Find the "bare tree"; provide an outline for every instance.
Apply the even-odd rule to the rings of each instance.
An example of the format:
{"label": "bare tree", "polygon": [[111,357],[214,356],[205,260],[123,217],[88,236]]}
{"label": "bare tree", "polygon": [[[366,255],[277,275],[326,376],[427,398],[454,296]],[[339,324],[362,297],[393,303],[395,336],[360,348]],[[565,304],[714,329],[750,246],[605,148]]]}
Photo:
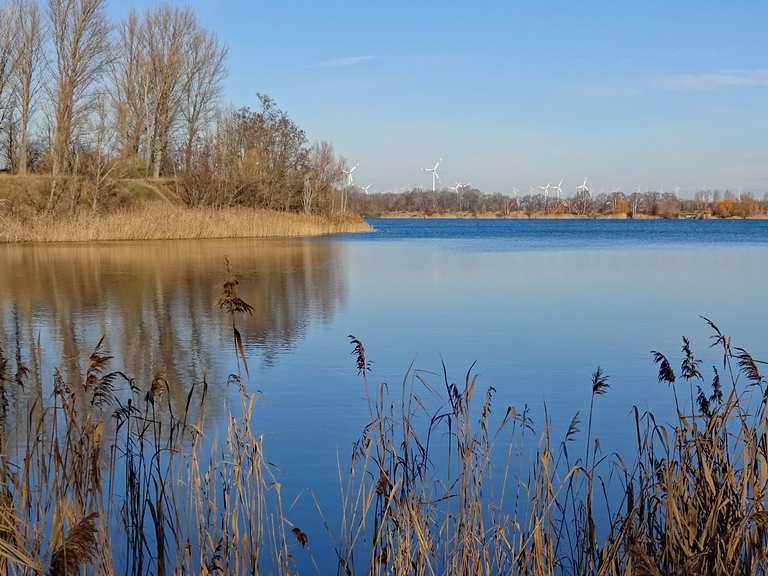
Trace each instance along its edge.
{"label": "bare tree", "polygon": [[184,168],[189,172],[194,147],[202,143],[201,136],[210,124],[220,94],[225,72],[224,62],[227,50],[213,35],[200,26],[191,10],[167,6],[151,9],[142,17],[133,12],[120,24],[116,45],[117,57],[111,70],[112,87],[116,119],[125,154],[142,155],[146,163],[147,174],[157,178],[172,159],[171,153],[176,149],[182,150]]}
{"label": "bare tree", "polygon": [[110,26],[105,15],[106,0],[48,0],[48,15],[50,22],[53,47],[55,54],[53,97],[55,128],[52,151],[52,173],[54,177],[47,209],[52,210],[57,194],[56,176],[68,172],[73,133],[78,132],[86,118],[95,88],[102,79],[109,57],[109,40]]}
{"label": "bare tree", "polygon": [[331,198],[336,186],[340,183],[343,177],[343,164],[335,155],[332,145],[327,142],[323,141],[313,145],[309,152],[308,157],[307,173],[305,177],[302,199],[302,205],[305,213],[310,213],[316,200],[322,197],[326,199]]}
{"label": "bare tree", "polygon": [[149,108],[150,139],[148,153],[153,177],[158,178],[170,147],[172,132],[179,118],[182,100],[185,76],[186,51],[189,45],[188,40],[198,26],[192,10],[166,6],[151,10],[147,15],[143,24],[143,40],[146,53],[150,87]]}
{"label": "bare tree", "polygon": [[115,114],[116,129],[120,139],[121,153],[126,157],[140,157],[141,147],[145,144],[148,126],[150,78],[143,35],[145,30],[136,12],[132,11],[129,15],[118,27],[115,49],[115,57],[110,68],[112,97]]}
{"label": "bare tree", "polygon": [[89,115],[86,127],[88,137],[84,152],[84,171],[90,178],[90,196],[91,210],[94,214],[98,210],[103,197],[115,183],[115,178],[118,177],[119,157],[116,152],[117,144],[117,136],[114,128],[115,124],[110,114],[110,107],[107,102],[107,96],[101,95],[94,104],[93,113]]}
{"label": "bare tree", "polygon": [[309,174],[304,176],[304,182],[302,194],[302,201],[303,209],[305,214],[310,214],[312,209],[312,203],[316,195],[317,187]]}
{"label": "bare tree", "polygon": [[0,5],[0,136],[4,131],[8,131],[7,136],[12,139],[13,135],[11,118],[13,110],[13,97],[12,82],[15,65],[14,37],[13,22],[9,9]]}
{"label": "bare tree", "polygon": [[215,206],[228,206],[237,205],[275,209],[312,211],[324,207],[335,193],[335,186],[340,181],[342,164],[336,157],[329,143],[319,143],[312,147],[307,146],[305,133],[270,98],[261,95],[261,110],[255,111],[245,108],[218,114],[214,129],[206,131],[201,140],[192,152],[192,170],[184,174],[180,196],[190,205],[205,204]]}
{"label": "bare tree", "polygon": [[13,5],[15,37],[16,61],[15,84],[19,114],[18,137],[17,170],[20,175],[26,175],[28,170],[29,138],[30,124],[33,116],[41,82],[41,68],[44,62],[43,35],[40,13],[37,0],[15,0]]}
{"label": "bare tree", "polygon": [[186,75],[183,92],[182,113],[185,125],[184,166],[186,172],[190,172],[194,146],[198,141],[202,131],[206,128],[210,121],[221,93],[225,72],[225,60],[228,48],[221,45],[215,36],[202,29],[197,29],[190,37],[186,53],[187,55]]}

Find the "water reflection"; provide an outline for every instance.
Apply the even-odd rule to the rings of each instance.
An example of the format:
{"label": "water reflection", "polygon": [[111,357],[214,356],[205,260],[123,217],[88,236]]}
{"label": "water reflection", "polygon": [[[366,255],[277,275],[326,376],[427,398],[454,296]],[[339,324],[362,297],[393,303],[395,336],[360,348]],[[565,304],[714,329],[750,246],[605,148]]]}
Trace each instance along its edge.
{"label": "water reflection", "polygon": [[[231,325],[215,303],[226,275],[225,258],[240,279],[240,295],[254,307],[253,315],[237,319],[251,362],[271,366],[302,337],[311,322],[329,322],[346,297],[340,243],[305,241],[191,241],[154,243],[57,246],[0,246],[3,275],[0,281],[0,343],[8,359],[8,371],[16,371],[14,346],[21,341],[22,363],[30,368],[24,393],[30,400],[49,394],[54,370],[60,368],[66,382],[82,382],[87,358],[103,335],[106,349],[114,356],[113,368],[126,368],[140,387],[146,387],[158,372],[168,381],[173,408],[182,409],[190,384],[203,381],[221,386],[234,366]],[[223,410],[223,403],[213,396],[212,413]],[[9,392],[20,393],[18,388],[7,387]]]}

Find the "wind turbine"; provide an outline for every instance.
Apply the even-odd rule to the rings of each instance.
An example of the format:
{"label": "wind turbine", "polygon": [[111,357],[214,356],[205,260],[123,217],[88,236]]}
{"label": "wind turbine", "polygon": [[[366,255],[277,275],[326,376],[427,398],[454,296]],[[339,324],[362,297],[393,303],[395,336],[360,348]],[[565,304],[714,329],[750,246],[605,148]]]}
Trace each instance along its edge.
{"label": "wind turbine", "polygon": [[461,208],[460,193],[463,186],[458,180],[454,186],[449,189],[453,190],[456,194],[457,200],[457,208],[459,209]]}
{"label": "wind turbine", "polygon": [[432,191],[436,193],[436,187],[439,180],[439,168],[442,161],[441,157],[435,164],[432,168],[425,168],[423,171],[432,173]]}
{"label": "wind turbine", "polygon": [[354,181],[354,172],[359,168],[359,162],[349,169],[342,169],[343,174],[347,175],[347,189],[341,189],[341,209],[342,213],[346,213],[347,202],[348,188],[352,188]]}
{"label": "wind turbine", "polygon": [[545,214],[548,210],[548,198],[551,187],[551,186],[550,182],[545,186],[541,186],[537,187],[543,192],[544,198],[543,203],[543,207]]}
{"label": "wind turbine", "polygon": [[369,191],[372,186],[372,185],[369,184],[369,185],[362,187],[363,192],[367,195],[369,194]]}
{"label": "wind turbine", "polygon": [[562,188],[561,187],[564,180],[565,179],[561,179],[557,186],[553,186],[552,189],[555,194],[557,199],[559,200],[562,192]]}
{"label": "wind turbine", "polygon": [[351,168],[347,170],[345,169],[344,168],[343,172],[347,177],[347,185],[351,187],[353,185],[354,181],[354,173],[359,167],[359,163],[357,163]]}
{"label": "wind turbine", "polygon": [[466,183],[462,183],[458,180],[455,185],[449,189],[456,191],[457,199],[457,206],[460,211],[461,207],[461,202],[460,195],[462,190],[472,184]]}
{"label": "wind turbine", "polygon": [[589,187],[587,183],[588,179],[587,180],[586,176],[582,184],[577,187],[577,193],[582,192],[590,193],[591,192],[591,188]]}

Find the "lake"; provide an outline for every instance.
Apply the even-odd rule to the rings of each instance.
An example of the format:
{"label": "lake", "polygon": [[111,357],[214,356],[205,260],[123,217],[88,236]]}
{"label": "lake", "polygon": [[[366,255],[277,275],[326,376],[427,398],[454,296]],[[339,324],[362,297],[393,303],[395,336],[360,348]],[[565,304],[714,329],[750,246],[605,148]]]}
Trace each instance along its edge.
{"label": "lake", "polygon": [[[43,378],[42,391],[14,389],[2,428],[7,450],[24,439],[15,437],[13,422],[24,418],[25,408],[37,393],[48,399],[55,367],[74,379],[102,336],[114,366],[128,373],[142,388],[159,372],[168,380],[172,405],[182,411],[191,382],[207,381],[210,390],[205,418],[210,442],[225,429],[228,413],[241,410],[237,387],[226,382],[238,365],[230,321],[216,306],[227,259],[239,280],[239,295],[254,307],[253,314],[236,319],[249,365],[244,387],[258,393],[255,422],[291,504],[290,513],[313,538],[324,532],[308,491],[330,512],[338,504],[338,459],[346,458],[370,416],[348,337],[353,334],[365,344],[371,383],[385,382],[396,390],[412,364],[423,378],[442,386],[443,363],[452,382],[461,383],[472,365],[480,388],[495,387],[494,406],[501,419],[507,406],[528,407],[539,432],[545,409],[556,432],[562,432],[578,409],[583,415],[591,397],[590,376],[598,365],[608,373],[611,388],[599,401],[594,426],[605,453],[632,445],[631,408],[654,411],[661,421],[675,413],[667,386],[660,384],[649,351],[660,350],[680,364],[682,336],[688,337],[706,369],[721,360],[709,347],[711,330],[699,316],[708,317],[757,358],[768,358],[766,288],[768,281],[768,221],[608,221],[374,220],[371,234],[301,240],[144,242],[89,245],[0,245],[0,316],[3,350],[12,358],[17,340],[28,365],[35,364]],[[29,347],[38,341],[42,354],[32,354]]]}

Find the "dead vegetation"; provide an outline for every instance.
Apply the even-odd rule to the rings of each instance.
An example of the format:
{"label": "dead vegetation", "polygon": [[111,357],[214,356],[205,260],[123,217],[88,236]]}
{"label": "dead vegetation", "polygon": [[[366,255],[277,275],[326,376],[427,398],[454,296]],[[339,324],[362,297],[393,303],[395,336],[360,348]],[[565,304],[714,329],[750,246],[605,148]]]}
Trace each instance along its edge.
{"label": "dead vegetation", "polygon": [[0,242],[70,242],[136,240],[208,239],[217,238],[267,238],[312,236],[354,232],[367,232],[371,227],[361,219],[351,216],[334,217],[245,208],[214,209],[210,208],[191,208],[160,202],[151,202],[136,208],[119,209],[105,214],[93,214],[81,211],[71,215],[39,214],[29,218],[18,218],[4,213],[0,205]]}

